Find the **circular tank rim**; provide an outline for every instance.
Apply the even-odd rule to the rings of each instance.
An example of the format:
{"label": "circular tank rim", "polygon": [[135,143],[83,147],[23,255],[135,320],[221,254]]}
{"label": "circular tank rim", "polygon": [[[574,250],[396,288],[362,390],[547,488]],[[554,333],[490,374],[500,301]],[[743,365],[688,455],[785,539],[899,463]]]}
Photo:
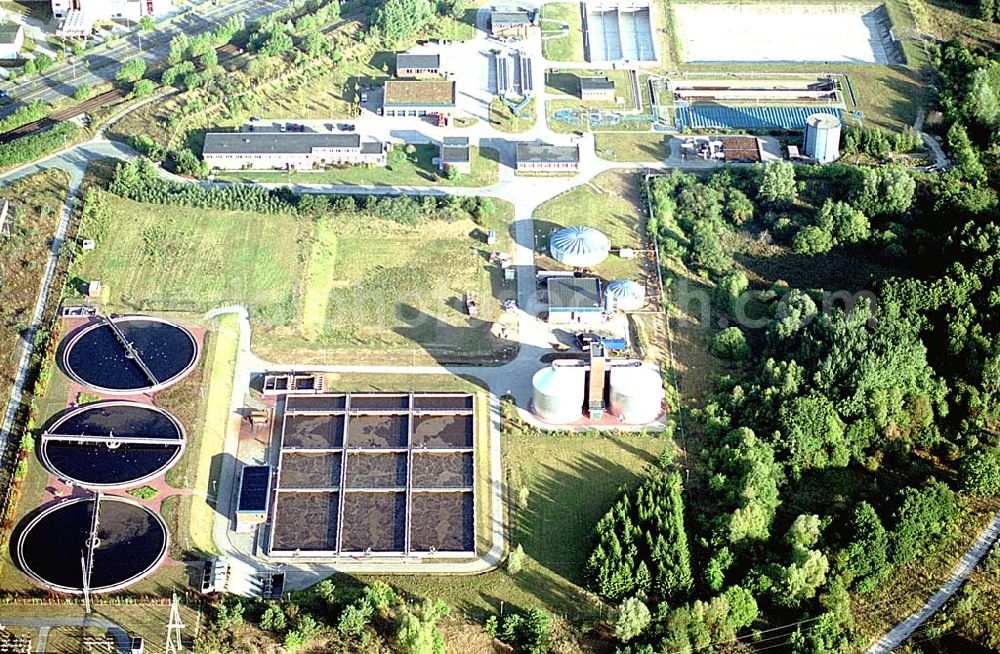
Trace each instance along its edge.
{"label": "circular tank rim", "polygon": [[[599,230],[586,226],[568,226],[558,230],[549,237],[548,250],[553,259],[569,265],[573,265],[562,259],[578,259],[583,261],[582,265],[595,265],[605,260],[609,255],[611,246],[609,237]],[[567,241],[561,247],[557,241],[561,239]],[[579,251],[581,245],[585,247],[583,251]],[[596,249],[592,248],[593,245],[600,245]],[[598,239],[599,243],[594,243],[594,239]],[[568,247],[575,251],[569,251]],[[563,253],[557,255],[557,251]]]}
{"label": "circular tank rim", "polygon": [[806,125],[811,127],[824,129],[841,128],[842,124],[841,120],[835,115],[823,112],[817,112],[809,115],[806,119]]}
{"label": "circular tank rim", "polygon": [[72,349],[83,336],[99,328],[106,326],[105,322],[101,321],[88,326],[76,333],[66,344],[61,358],[63,369],[70,378],[81,385],[107,395],[128,395],[154,393],[167,388],[187,376],[197,363],[201,354],[199,342],[188,329],[171,321],[154,316],[136,315],[130,315],[117,318],[113,321],[117,324],[124,322],[141,320],[165,324],[181,330],[191,341],[193,348],[193,355],[189,363],[173,376],[155,385],[150,385],[128,389],[111,389],[98,386],[85,381],[69,364],[69,355]]}
{"label": "circular tank rim", "polygon": [[164,537],[162,547],[152,562],[146,569],[127,579],[112,585],[89,589],[91,594],[115,592],[126,588],[148,576],[160,566],[165,558],[169,548],[170,534],[165,521],[158,513],[138,502],[119,496],[111,495],[99,497],[95,496],[71,498],[60,502],[45,509],[27,524],[19,535],[15,550],[17,567],[33,581],[44,588],[67,594],[83,595],[83,589],[63,586],[45,581],[25,563],[23,552],[24,541],[32,528],[45,517],[59,509],[77,503],[91,501],[116,501],[135,506],[152,516],[163,531]]}
{"label": "circular tank rim", "polygon": [[49,432],[69,419],[97,407],[122,406],[135,406],[157,411],[166,416],[179,432],[178,447],[174,455],[164,464],[151,473],[124,483],[95,483],[85,482],[70,475],[65,474],[48,459],[47,446],[43,439],[39,446],[39,458],[47,470],[61,479],[68,480],[81,487],[103,490],[114,490],[132,488],[166,473],[175,465],[185,450],[187,441],[186,432],[181,422],[170,412],[150,404],[124,400],[110,400],[102,402],[92,403],[77,407],[59,418],[47,429],[43,433]]}
{"label": "circular tank rim", "polygon": [[[557,366],[549,365],[535,372],[532,377],[532,390],[540,392],[548,397],[552,397],[553,393],[549,389],[553,383],[568,381],[576,382],[578,377],[581,386],[581,395],[583,395],[582,390],[582,384],[585,379],[585,371],[583,366]],[[539,388],[538,383],[545,380],[547,388]],[[561,386],[555,389],[560,390]]]}

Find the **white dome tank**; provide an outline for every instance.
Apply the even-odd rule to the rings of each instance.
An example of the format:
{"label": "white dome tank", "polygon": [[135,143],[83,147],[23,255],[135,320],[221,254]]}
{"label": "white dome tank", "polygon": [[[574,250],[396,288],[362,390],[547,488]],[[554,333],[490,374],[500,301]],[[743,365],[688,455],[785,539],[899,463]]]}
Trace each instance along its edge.
{"label": "white dome tank", "polygon": [[608,257],[610,250],[610,241],[601,231],[588,227],[574,226],[562,229],[552,234],[549,240],[549,248],[551,256],[557,261],[566,265],[579,268],[591,267],[601,263]]}
{"label": "white dome tank", "polygon": [[830,163],[839,158],[839,147],[841,128],[841,121],[837,116],[826,113],[815,113],[807,117],[806,122],[804,143],[806,155],[815,159],[820,163]]}
{"label": "white dome tank", "polygon": [[642,308],[645,302],[645,290],[641,284],[631,280],[618,280],[610,282],[606,290],[606,294],[612,308],[618,309],[624,311],[636,311]]}
{"label": "white dome tank", "polygon": [[582,419],[585,387],[585,368],[573,366],[549,366],[535,373],[532,380],[534,413],[545,422],[555,424],[562,424],[576,421]]}
{"label": "white dome tank", "polygon": [[661,413],[664,394],[662,378],[656,369],[646,366],[620,366],[611,368],[609,397],[611,413],[626,422],[638,424],[651,422],[657,419]]}

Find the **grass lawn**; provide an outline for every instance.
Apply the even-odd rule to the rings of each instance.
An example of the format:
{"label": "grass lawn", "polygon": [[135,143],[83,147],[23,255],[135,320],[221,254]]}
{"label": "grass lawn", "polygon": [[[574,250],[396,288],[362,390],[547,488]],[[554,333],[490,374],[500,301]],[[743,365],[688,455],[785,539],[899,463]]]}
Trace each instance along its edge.
{"label": "grass lawn", "polygon": [[[316,221],[294,216],[205,210],[194,212],[185,207],[143,205],[105,194],[106,213],[100,224],[84,225],[83,236],[98,235],[99,248],[87,254],[79,273],[84,279],[100,279],[108,290],[108,309],[204,311],[231,302],[247,303],[254,323],[255,341],[263,355],[279,360],[323,361],[329,354],[361,361],[418,360],[423,363],[446,355],[459,362],[494,355],[511,345],[491,336],[492,322],[501,316],[500,302],[514,292],[500,281],[500,266],[487,262],[486,230],[495,229],[499,237],[496,249],[510,251],[509,233],[514,209],[507,203],[493,200],[494,211],[477,225],[470,220],[423,219],[415,226],[347,214]],[[474,290],[479,296],[482,313],[472,320],[465,313],[463,293]]]}
{"label": "grass lawn", "polygon": [[[635,486],[642,478],[644,469],[665,447],[666,441],[647,436],[617,435],[609,437],[578,435],[544,435],[531,433],[504,435],[504,459],[505,481],[511,487],[512,545],[521,544],[528,558],[524,569],[514,577],[501,570],[471,577],[391,576],[386,580],[408,592],[442,599],[456,609],[474,617],[497,611],[502,600],[508,608],[540,606],[574,620],[596,619],[598,610],[592,596],[582,588],[580,574],[589,555],[591,538],[596,521],[610,508],[621,486]],[[518,507],[515,500],[522,485],[527,488],[527,504]]]}
{"label": "grass lawn", "polygon": [[[543,54],[546,59],[557,61],[584,61],[584,39],[581,10],[579,3],[557,2],[543,5],[541,16],[541,23],[543,38]],[[549,34],[557,34],[562,31],[563,36],[550,37]],[[568,30],[561,30],[563,24],[568,25]]]}
{"label": "grass lawn", "polygon": [[492,127],[499,131],[507,133],[515,133],[527,131],[536,123],[536,99],[532,98],[519,112],[525,117],[515,115],[501,99],[495,98],[490,104],[489,120]]}
{"label": "grass lawn", "polygon": [[475,187],[487,186],[496,183],[499,178],[498,152],[491,148],[485,148],[481,151],[476,146],[471,149],[471,173],[453,181],[441,172],[433,161],[439,154],[439,146],[431,144],[414,145],[416,151],[408,155],[405,163],[395,167],[368,167],[361,165],[323,171],[296,171],[290,172],[268,171],[246,171],[221,173],[217,175],[218,179],[232,181],[251,181],[271,183],[348,184],[386,186],[452,186]]}
{"label": "grass lawn", "polygon": [[212,554],[216,552],[212,535],[216,512],[207,499],[214,494],[210,484],[212,477],[218,475],[214,461],[223,450],[228,428],[236,359],[239,343],[239,321],[236,315],[228,314],[218,318],[218,330],[210,360],[205,399],[206,407],[195,468],[193,487],[195,494],[190,506],[189,534],[192,547],[200,552]]}
{"label": "grass lawn", "polygon": [[[599,230],[609,237],[613,248],[628,247],[643,249],[645,240],[642,231],[644,216],[639,193],[639,173],[611,171],[597,176],[591,183],[579,186],[541,205],[534,214],[536,242],[540,247],[547,244],[548,235],[557,228],[573,225],[589,226]],[[605,262],[596,267],[597,273],[607,279],[629,278],[638,280],[643,274],[639,259],[622,259],[613,252]],[[561,265],[544,255],[540,258],[543,265],[554,269]]]}
{"label": "grass lawn", "polygon": [[670,154],[670,137],[664,134],[655,132],[629,133],[611,132],[600,132],[595,135],[595,147],[598,157],[612,161],[640,162],[645,161],[664,161],[668,159]]}
{"label": "grass lawn", "polygon": [[57,229],[68,188],[69,177],[63,171],[52,170],[20,180],[4,188],[4,197],[11,202],[11,209],[0,245],[0,269],[2,276],[0,287],[0,352],[4,353],[0,366],[0,397],[8,398],[18,362],[20,335],[30,322],[50,251],[50,241]]}
{"label": "grass lawn", "polygon": [[97,249],[88,253],[79,273],[84,279],[99,279],[108,291],[109,304],[115,307],[145,310],[176,310],[203,311],[230,302],[246,303],[255,316],[272,321],[289,321],[295,318],[299,282],[303,267],[298,254],[311,229],[309,223],[293,216],[207,210],[193,211],[187,207],[163,205],[154,207],[104,194],[108,211],[103,227],[87,224],[81,230],[86,237],[98,229],[102,232]]}

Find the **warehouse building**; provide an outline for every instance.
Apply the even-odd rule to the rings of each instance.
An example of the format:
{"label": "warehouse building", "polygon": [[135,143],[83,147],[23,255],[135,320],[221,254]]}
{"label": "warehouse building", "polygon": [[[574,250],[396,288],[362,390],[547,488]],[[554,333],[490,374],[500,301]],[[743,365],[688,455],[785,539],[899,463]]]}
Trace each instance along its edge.
{"label": "warehouse building", "polygon": [[540,143],[518,143],[516,147],[515,160],[515,168],[517,172],[575,172],[579,171],[580,153],[578,145],[568,146],[557,146]]}
{"label": "warehouse building", "polygon": [[609,101],[613,102],[615,99],[615,83],[606,77],[580,77],[580,96],[582,100],[599,101]]}
{"label": "warehouse building", "polygon": [[413,54],[401,53],[396,55],[396,76],[400,78],[420,78],[437,77],[442,76],[443,72],[440,64],[440,56],[437,54]]}
{"label": "warehouse building", "polygon": [[495,7],[490,15],[490,31],[492,36],[507,38],[513,37],[520,38],[526,38],[532,25],[532,15],[530,11],[514,8]]}
{"label": "warehouse building", "polygon": [[439,155],[439,168],[444,172],[454,169],[463,174],[469,174],[471,171],[471,149],[468,137],[445,137],[442,142]]}
{"label": "warehouse building", "polygon": [[319,166],[339,164],[360,164],[385,165],[388,147],[385,143],[378,141],[363,141],[359,134],[323,134],[296,132],[241,132],[237,133],[210,133],[206,135],[203,153],[204,162],[211,168],[222,170],[258,169],[308,170]]}
{"label": "warehouse building", "polygon": [[548,280],[549,311],[548,322],[557,324],[580,323],[592,324],[603,320],[600,279],[594,278],[571,277],[553,277]]}
{"label": "warehouse building", "polygon": [[455,112],[456,94],[456,86],[454,81],[422,80],[389,80],[385,82],[382,112],[385,117],[422,117],[430,115],[450,116]]}

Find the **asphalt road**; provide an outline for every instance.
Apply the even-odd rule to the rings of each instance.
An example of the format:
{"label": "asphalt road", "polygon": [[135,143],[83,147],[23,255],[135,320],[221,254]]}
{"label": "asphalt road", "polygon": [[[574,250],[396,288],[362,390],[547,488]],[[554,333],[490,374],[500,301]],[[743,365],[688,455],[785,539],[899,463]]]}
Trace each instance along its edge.
{"label": "asphalt road", "polygon": [[13,101],[0,109],[0,118],[35,100],[50,103],[64,97],[72,96],[75,89],[84,83],[93,86],[114,80],[115,73],[124,61],[140,58],[149,66],[160,65],[165,62],[171,39],[182,32],[191,36],[215,29],[234,15],[243,15],[248,22],[285,8],[291,4],[291,0],[228,0],[217,5],[206,1],[200,6],[176,17],[167,24],[152,31],[135,32],[109,45],[102,45],[79,57],[72,57],[55,65],[44,74],[16,83],[5,82],[0,87],[9,92]]}

